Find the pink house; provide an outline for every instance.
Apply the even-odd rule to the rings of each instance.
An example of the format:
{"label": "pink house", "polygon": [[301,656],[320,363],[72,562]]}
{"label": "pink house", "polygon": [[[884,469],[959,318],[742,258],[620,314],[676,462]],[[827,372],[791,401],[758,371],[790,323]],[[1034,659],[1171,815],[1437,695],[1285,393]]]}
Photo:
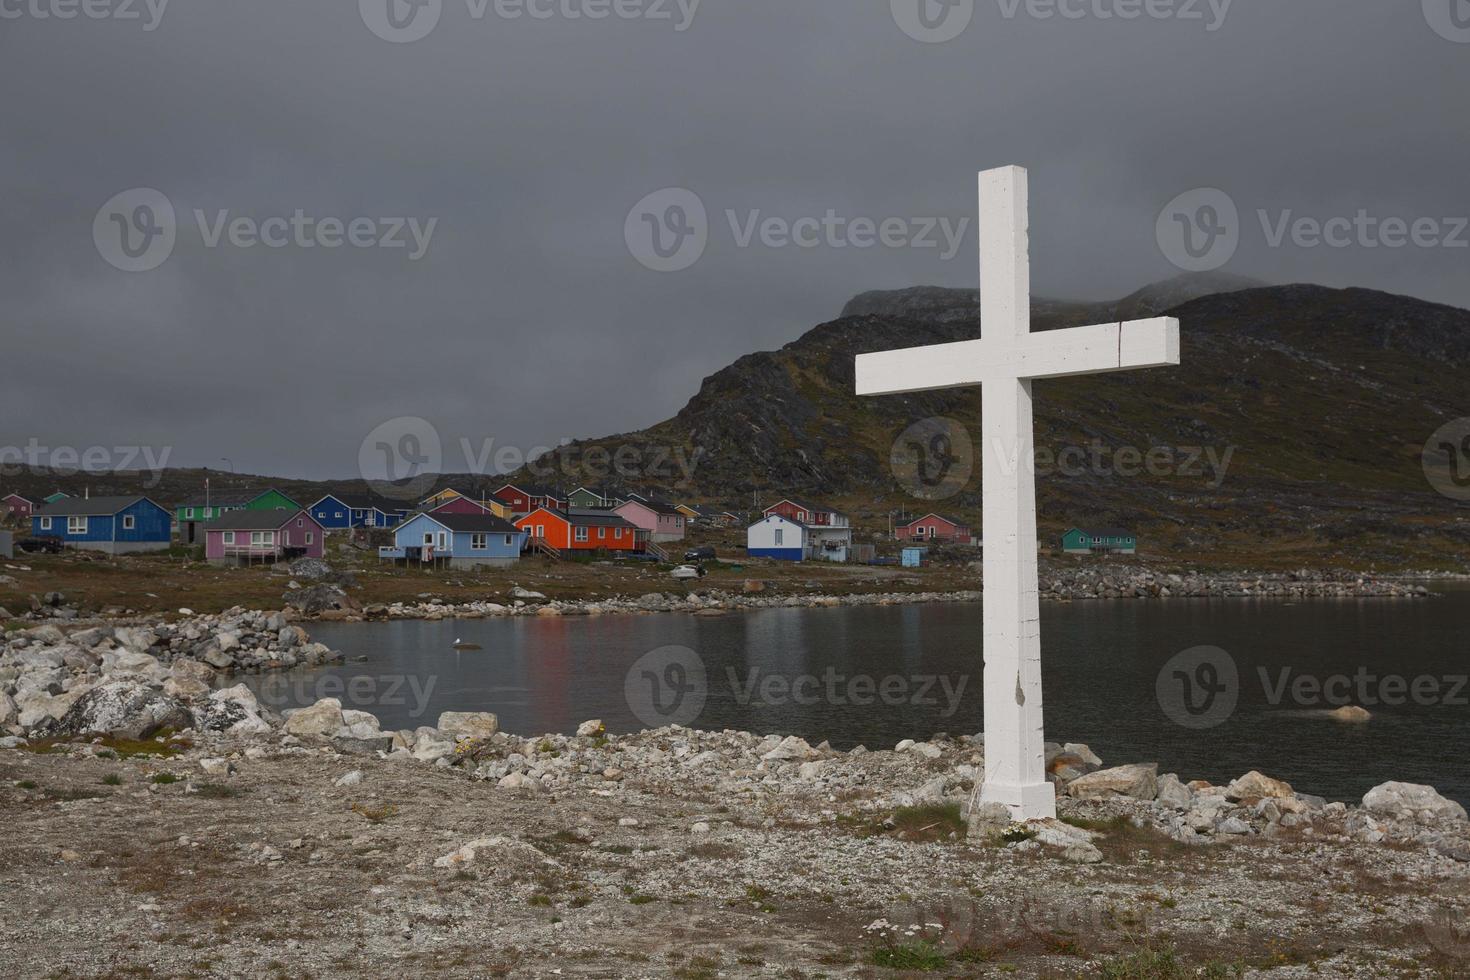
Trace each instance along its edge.
{"label": "pink house", "polygon": [[0,516],[28,522],[39,504],[16,493],[12,493],[0,499]]}
{"label": "pink house", "polygon": [[972,529],[969,525],[934,513],[929,513],[906,524],[895,527],[894,536],[899,541],[933,541],[967,544],[973,543]]}
{"label": "pink house", "polygon": [[307,512],[279,510],[241,510],[230,512],[204,525],[206,535],[205,552],[207,560],[217,563],[241,563],[287,560],[303,557],[321,558],[324,554],[325,531]]}
{"label": "pink house", "polygon": [[615,508],[614,512],[636,527],[649,532],[650,539],[655,542],[684,540],[686,516],[671,505],[655,501],[630,500]]}

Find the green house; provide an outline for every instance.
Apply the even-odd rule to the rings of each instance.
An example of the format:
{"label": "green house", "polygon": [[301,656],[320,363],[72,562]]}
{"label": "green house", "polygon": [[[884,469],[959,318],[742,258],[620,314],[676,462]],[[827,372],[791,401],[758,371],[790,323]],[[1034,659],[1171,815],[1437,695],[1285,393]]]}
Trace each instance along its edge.
{"label": "green house", "polygon": [[1120,529],[1087,530],[1072,528],[1062,536],[1062,550],[1068,554],[1084,554],[1103,553],[1136,554],[1136,537],[1133,533]]}
{"label": "green house", "polygon": [[599,488],[579,487],[568,494],[569,507],[579,509],[612,509],[615,504],[615,498],[610,492]]}
{"label": "green house", "polygon": [[276,489],[272,488],[257,495],[244,505],[244,509],[251,510],[288,510],[292,511],[304,509],[301,505]]}
{"label": "green house", "polygon": [[68,499],[71,495],[64,492],[58,491],[50,495],[49,495],[44,498],[44,503],[49,504],[55,503],[61,500]]}

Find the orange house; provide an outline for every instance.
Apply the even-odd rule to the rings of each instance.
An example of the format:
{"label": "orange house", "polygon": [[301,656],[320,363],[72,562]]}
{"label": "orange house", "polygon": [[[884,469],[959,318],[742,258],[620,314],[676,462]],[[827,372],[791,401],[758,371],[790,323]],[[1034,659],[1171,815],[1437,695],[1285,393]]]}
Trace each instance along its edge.
{"label": "orange house", "polygon": [[528,532],[530,537],[542,539],[549,545],[559,550],[583,550],[636,551],[643,549],[646,534],[618,515],[610,511],[573,509],[565,512],[541,507],[514,522],[517,527]]}

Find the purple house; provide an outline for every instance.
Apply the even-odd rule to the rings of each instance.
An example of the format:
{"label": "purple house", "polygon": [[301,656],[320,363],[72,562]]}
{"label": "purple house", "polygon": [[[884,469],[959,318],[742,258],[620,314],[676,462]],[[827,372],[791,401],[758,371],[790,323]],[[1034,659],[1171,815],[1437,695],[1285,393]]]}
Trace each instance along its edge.
{"label": "purple house", "polygon": [[204,525],[206,543],[205,554],[209,561],[221,564],[235,563],[268,562],[306,557],[319,558],[324,555],[325,530],[305,510],[240,510],[230,512]]}
{"label": "purple house", "polygon": [[669,504],[652,500],[629,500],[613,509],[615,513],[642,530],[649,532],[650,539],[655,542],[684,540],[686,519],[684,514]]}

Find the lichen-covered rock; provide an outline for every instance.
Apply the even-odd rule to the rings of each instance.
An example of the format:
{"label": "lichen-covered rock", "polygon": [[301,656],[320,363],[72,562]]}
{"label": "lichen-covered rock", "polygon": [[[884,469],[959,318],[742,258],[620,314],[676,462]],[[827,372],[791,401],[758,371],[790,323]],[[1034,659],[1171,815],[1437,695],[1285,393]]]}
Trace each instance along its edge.
{"label": "lichen-covered rock", "polygon": [[443,712],[439,717],[437,727],[444,734],[458,738],[487,738],[499,731],[497,715],[487,712]]}
{"label": "lichen-covered rock", "polygon": [[1290,798],[1294,796],[1294,791],[1288,783],[1267,776],[1254,770],[1231,782],[1225,791],[1226,798],[1233,801],[1275,798]]}
{"label": "lichen-covered rock", "polygon": [[335,735],[345,724],[340,700],[336,698],[323,698],[310,706],[292,712],[286,719],[286,731],[293,735]]}
{"label": "lichen-covered rock", "polygon": [[60,735],[99,734],[132,739],[146,739],[163,729],[184,729],[192,726],[193,719],[188,709],[181,701],[145,684],[131,680],[114,680],[85,691],[50,729],[51,733]]}
{"label": "lichen-covered rock", "polygon": [[192,707],[195,727],[202,731],[216,731],[231,734],[261,734],[271,731],[272,727],[254,694],[243,683],[232,687],[213,692],[207,699],[196,701]]}
{"label": "lichen-covered rock", "polygon": [[1112,796],[1124,796],[1151,802],[1157,796],[1157,763],[1120,766],[1083,775],[1070,783],[1066,792],[1077,799],[1104,798]]}

